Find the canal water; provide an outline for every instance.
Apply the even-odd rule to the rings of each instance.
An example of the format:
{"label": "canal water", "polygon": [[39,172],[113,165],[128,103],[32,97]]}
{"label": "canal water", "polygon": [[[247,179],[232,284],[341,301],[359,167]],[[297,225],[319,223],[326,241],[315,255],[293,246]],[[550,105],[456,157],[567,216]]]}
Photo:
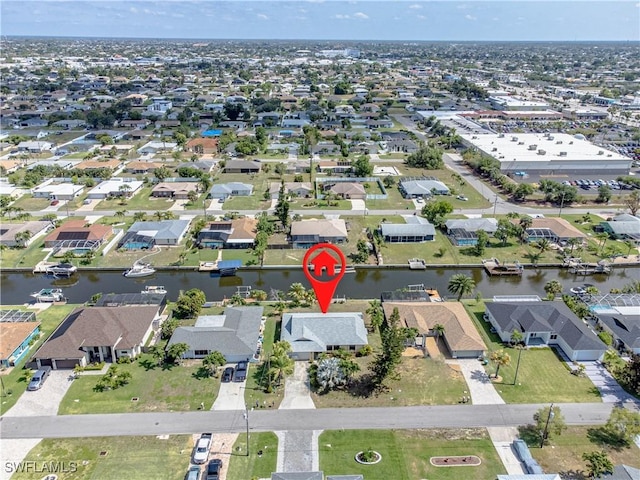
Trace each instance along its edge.
{"label": "canal water", "polygon": [[[208,301],[218,301],[236,294],[238,286],[247,286],[269,292],[273,289],[287,291],[292,283],[299,282],[306,286],[310,286],[302,271],[298,269],[270,269],[240,270],[233,277],[213,277],[208,273],[185,270],[159,271],[153,276],[135,279],[122,277],[122,272],[104,271],[82,271],[69,278],[55,278],[27,273],[3,272],[0,276],[0,304],[5,305],[23,304],[32,301],[30,294],[43,288],[62,288],[70,303],[83,303],[96,293],[138,293],[147,285],[163,285],[167,290],[169,300],[176,300],[180,292],[193,288],[204,290]],[[335,296],[358,299],[380,298],[381,292],[403,288],[411,284],[423,284],[427,288],[436,288],[442,296],[448,296],[447,285],[451,275],[460,273],[471,276],[475,280],[477,289],[485,299],[497,295],[545,295],[544,286],[548,281],[556,279],[562,283],[566,292],[572,287],[589,283],[605,293],[614,288],[620,288],[634,280],[640,279],[640,268],[615,268],[610,275],[578,276],[561,269],[545,268],[525,270],[523,277],[489,277],[482,268],[456,268],[430,269],[421,271],[404,269],[361,269],[353,273],[345,274],[336,291]]]}

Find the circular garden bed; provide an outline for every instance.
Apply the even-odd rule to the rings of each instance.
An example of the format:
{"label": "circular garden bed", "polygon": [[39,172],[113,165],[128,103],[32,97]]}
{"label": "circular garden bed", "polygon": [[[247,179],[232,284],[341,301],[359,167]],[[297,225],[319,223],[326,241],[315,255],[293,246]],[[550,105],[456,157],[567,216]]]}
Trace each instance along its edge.
{"label": "circular garden bed", "polygon": [[355,459],[358,463],[366,465],[373,465],[379,463],[382,459],[381,453],[371,450],[367,450],[359,452],[355,455]]}

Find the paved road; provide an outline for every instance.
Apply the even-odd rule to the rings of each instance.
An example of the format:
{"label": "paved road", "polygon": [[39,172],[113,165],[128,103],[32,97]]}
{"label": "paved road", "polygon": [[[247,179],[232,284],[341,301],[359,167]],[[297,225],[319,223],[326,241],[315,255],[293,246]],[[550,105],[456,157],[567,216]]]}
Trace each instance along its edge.
{"label": "paved road", "polygon": [[[254,431],[347,429],[393,429],[516,426],[531,423],[533,414],[544,405],[540,404],[470,405],[335,409],[256,411],[251,414],[250,429]],[[242,410],[228,411],[81,415],[26,417],[0,417],[0,433],[3,438],[55,438],[133,435],[186,434],[205,430],[217,433],[242,432],[246,428]],[[606,423],[613,404],[599,403],[559,404],[568,425],[590,425]]]}

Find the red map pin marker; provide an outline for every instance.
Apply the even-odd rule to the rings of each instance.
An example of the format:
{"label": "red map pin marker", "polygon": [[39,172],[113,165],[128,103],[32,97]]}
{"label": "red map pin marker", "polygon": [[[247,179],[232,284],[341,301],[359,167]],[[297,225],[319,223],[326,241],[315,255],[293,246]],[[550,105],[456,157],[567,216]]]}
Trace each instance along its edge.
{"label": "red map pin marker", "polygon": [[[315,293],[322,313],[327,313],[330,304],[338,284],[344,275],[346,267],[346,259],[342,251],[331,243],[321,243],[315,245],[306,252],[303,261],[303,270]],[[337,256],[333,255],[328,251],[333,251]]]}

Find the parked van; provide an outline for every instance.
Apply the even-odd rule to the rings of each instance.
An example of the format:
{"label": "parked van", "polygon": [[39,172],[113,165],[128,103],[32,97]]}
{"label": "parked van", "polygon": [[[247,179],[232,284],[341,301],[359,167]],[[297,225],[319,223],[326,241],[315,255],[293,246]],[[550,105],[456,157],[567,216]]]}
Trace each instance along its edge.
{"label": "parked van", "polygon": [[49,375],[52,369],[48,366],[44,366],[37,370],[34,374],[28,386],[28,390],[32,391],[39,390],[43,385],[45,381]]}

